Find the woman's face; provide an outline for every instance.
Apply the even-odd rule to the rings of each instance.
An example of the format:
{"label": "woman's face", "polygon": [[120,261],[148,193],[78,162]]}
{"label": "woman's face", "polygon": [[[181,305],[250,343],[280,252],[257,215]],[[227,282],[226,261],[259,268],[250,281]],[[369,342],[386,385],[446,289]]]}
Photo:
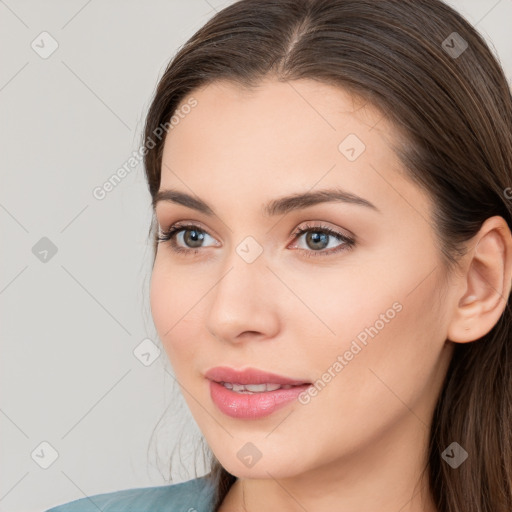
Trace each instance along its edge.
{"label": "woman's face", "polygon": [[[328,465],[344,470],[344,464],[369,463],[392,446],[398,459],[409,460],[412,450],[425,444],[432,413],[451,354],[451,345],[445,342],[449,320],[446,304],[455,298],[444,276],[431,221],[432,206],[426,194],[402,174],[402,169],[390,146],[397,134],[381,113],[353,99],[344,90],[309,80],[290,82],[265,81],[253,93],[227,83],[214,83],[191,94],[198,103],[169,131],[164,148],[160,192],[174,190],[208,204],[212,213],[167,199],[158,201],[155,212],[162,231],[178,223],[197,227],[179,230],[171,240],[159,242],[151,283],[151,307],[155,324],[191,412],[217,458],[228,471],[240,477],[260,478],[293,476]],[[249,395],[227,391],[229,415],[212,400],[206,372],[219,365],[237,369],[254,368],[315,385],[270,412],[250,419],[236,414],[236,409]],[[364,201],[342,201],[318,195],[327,189],[361,197]],[[313,199],[280,202],[282,198],[313,193]]]}

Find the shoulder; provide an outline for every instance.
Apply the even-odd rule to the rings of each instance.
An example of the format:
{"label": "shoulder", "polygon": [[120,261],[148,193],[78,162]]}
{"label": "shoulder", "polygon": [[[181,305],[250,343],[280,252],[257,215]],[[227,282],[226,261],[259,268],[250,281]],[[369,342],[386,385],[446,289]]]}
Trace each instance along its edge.
{"label": "shoulder", "polygon": [[211,512],[215,490],[210,480],[205,476],[188,481],[162,486],[128,489],[107,493],[94,495],[57,506],[45,512],[96,512],[100,511],[105,512]]}

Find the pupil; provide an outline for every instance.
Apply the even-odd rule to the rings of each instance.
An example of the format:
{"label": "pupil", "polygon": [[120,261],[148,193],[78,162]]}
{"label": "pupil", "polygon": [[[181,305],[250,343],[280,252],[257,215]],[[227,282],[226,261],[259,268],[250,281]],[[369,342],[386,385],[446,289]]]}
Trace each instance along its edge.
{"label": "pupil", "polygon": [[[307,241],[316,244],[320,243],[320,244],[328,242],[327,241],[327,237],[329,236],[325,233],[319,232],[311,232],[311,233],[307,235]],[[314,248],[319,248],[321,249],[326,247],[319,247],[312,247]]]}
{"label": "pupil", "polygon": [[[193,247],[200,247],[201,242],[204,238],[204,233],[202,233],[197,230],[187,230],[185,236],[185,240],[187,244],[187,245],[191,245]],[[192,236],[187,234],[192,233]],[[193,243],[189,244],[190,240]],[[198,243],[195,246],[194,243]]]}

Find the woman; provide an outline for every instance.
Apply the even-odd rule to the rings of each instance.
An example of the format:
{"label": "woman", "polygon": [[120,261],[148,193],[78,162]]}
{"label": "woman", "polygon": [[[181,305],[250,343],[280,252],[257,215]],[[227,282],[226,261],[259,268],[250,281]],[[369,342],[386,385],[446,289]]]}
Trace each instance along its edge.
{"label": "woman", "polygon": [[155,325],[189,407],[212,452],[212,468],[208,475],[178,484],[97,495],[52,509],[56,511],[203,511],[322,510],[437,512],[510,512],[512,508],[512,369],[510,292],[512,275],[511,203],[512,169],[512,98],[503,70],[481,37],[460,15],[439,0],[241,0],[220,11],[182,47],[160,80],[145,125],[145,169],[155,212],[153,230],[155,255],[151,283],[151,307]]}

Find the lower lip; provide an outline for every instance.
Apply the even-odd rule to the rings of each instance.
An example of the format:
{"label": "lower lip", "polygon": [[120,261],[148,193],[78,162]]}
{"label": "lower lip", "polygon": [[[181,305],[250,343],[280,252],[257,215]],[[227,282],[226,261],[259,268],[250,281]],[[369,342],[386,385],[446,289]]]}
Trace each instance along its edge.
{"label": "lower lip", "polygon": [[225,414],[232,417],[242,419],[255,419],[267,416],[271,414],[276,410],[293,401],[303,392],[311,386],[311,384],[306,384],[298,386],[294,386],[288,389],[279,389],[271,391],[256,393],[239,393],[226,388],[221,384],[210,380],[210,395],[213,401],[220,410]]}

